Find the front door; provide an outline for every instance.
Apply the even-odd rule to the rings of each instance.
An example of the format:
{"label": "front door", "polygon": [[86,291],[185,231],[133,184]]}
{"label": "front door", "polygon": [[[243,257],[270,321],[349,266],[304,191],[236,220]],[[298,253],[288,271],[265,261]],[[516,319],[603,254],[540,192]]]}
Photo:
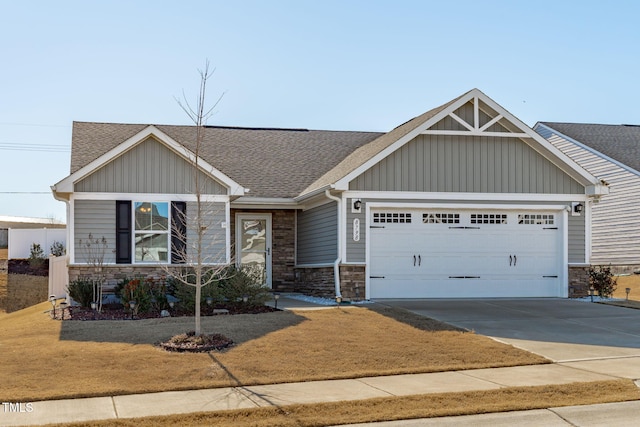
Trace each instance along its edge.
{"label": "front door", "polygon": [[256,214],[238,213],[236,216],[236,248],[237,264],[241,266],[253,269],[263,277],[263,283],[271,288],[271,214]]}

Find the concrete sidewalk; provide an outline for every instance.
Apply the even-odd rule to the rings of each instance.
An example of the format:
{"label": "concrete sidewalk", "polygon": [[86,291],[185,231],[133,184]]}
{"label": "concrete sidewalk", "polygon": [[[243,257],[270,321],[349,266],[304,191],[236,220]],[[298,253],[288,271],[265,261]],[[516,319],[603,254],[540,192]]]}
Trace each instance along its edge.
{"label": "concrete sidewalk", "polygon": [[[35,402],[15,408],[0,407],[0,426],[16,426],[139,417],[222,410],[357,400],[379,397],[404,396],[422,394],[497,389],[516,386],[530,386],[631,378],[640,378],[640,357],[609,359],[600,364],[593,361],[447,372],[409,375],[402,375],[351,379],[239,387],[105,397]],[[640,401],[611,406],[606,412],[608,425],[616,416],[629,422],[618,425],[631,425],[638,421],[640,410]],[[531,417],[532,425],[571,425],[567,424],[547,424],[528,410],[524,413],[508,413],[517,417],[517,425]],[[582,414],[592,411],[588,405],[584,407],[555,409],[550,412]],[[488,420],[486,425],[495,425],[497,414],[477,416]],[[589,422],[578,425],[598,425],[595,418],[588,417]],[[423,425],[424,424],[384,424],[401,426]],[[508,424],[516,424],[513,419]],[[545,416],[555,417],[552,413]]]}

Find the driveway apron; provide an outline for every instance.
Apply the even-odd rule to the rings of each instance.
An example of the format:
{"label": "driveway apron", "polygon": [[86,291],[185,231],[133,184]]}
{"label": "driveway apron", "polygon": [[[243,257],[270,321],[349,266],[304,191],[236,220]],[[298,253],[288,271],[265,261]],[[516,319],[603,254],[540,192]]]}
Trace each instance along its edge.
{"label": "driveway apron", "polygon": [[568,299],[467,299],[377,300],[379,303],[405,309],[417,314],[458,326],[543,356],[555,362],[562,362],[640,356],[640,310],[612,306]]}

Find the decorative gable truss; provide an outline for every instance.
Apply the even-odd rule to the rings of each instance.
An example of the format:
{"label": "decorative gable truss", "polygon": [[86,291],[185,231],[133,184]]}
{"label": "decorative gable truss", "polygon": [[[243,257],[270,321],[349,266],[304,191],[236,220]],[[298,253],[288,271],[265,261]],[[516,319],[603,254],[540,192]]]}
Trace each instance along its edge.
{"label": "decorative gable truss", "polygon": [[493,137],[503,137],[528,138],[531,136],[512,123],[502,114],[490,107],[487,103],[482,101],[478,96],[475,96],[463,105],[454,111],[448,112],[446,116],[430,127],[422,132],[423,134],[434,135],[458,135]]}

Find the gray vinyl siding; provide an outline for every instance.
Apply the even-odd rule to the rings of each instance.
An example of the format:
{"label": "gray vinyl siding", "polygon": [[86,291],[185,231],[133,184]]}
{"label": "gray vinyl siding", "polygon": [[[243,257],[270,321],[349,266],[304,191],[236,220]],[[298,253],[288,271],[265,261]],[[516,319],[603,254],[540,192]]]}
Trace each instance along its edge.
{"label": "gray vinyl siding", "polygon": [[[74,204],[75,244],[75,263],[87,263],[86,243],[90,232],[94,240],[105,237],[107,244],[105,252],[104,263],[115,263],[115,201],[76,200]],[[226,221],[225,203],[204,204],[203,212],[207,217],[204,224],[207,228],[203,245],[203,263],[224,263],[226,259],[226,232],[221,223]],[[187,228],[187,253],[190,258],[195,258],[196,232],[197,228],[192,224],[196,211],[196,202],[187,202],[187,217],[190,224]]]}
{"label": "gray vinyl siding", "polygon": [[[89,255],[86,249],[86,244],[89,239],[89,234],[92,235],[93,240],[105,238],[107,243],[106,249],[104,252],[104,263],[115,263],[115,201],[76,200],[74,203],[74,241],[75,259],[71,261],[74,263],[85,263],[89,262]],[[95,250],[96,245],[92,245]]]}
{"label": "gray vinyl siding", "polygon": [[[222,223],[227,221],[225,203],[202,203],[202,214],[206,230],[203,237],[202,256],[202,261],[207,264],[226,263],[226,229],[222,228]],[[195,225],[195,219],[197,215],[197,202],[188,202],[186,207],[187,225],[187,255],[189,259],[195,261],[197,253],[197,228]]]}
{"label": "gray vinyl siding", "polygon": [[[191,194],[195,193],[193,169],[190,163],[153,138],[149,137],[133,148],[110,162],[75,184],[75,192],[145,193],[184,194]],[[227,188],[200,171],[201,194],[227,195]]]}
{"label": "gray vinyl siding", "polygon": [[599,202],[592,204],[592,212],[591,231],[592,235],[591,264],[629,265],[640,264],[640,216],[636,211],[640,203],[640,177],[636,174],[555,133],[550,131],[546,128],[538,126],[536,130],[551,143],[597,178],[605,180],[609,184],[610,194],[603,196]]}
{"label": "gray vinyl siding", "polygon": [[568,225],[569,229],[568,236],[568,263],[586,263],[585,244],[586,235],[585,218],[584,212],[581,216],[576,216],[568,215]]}
{"label": "gray vinyl siding", "polygon": [[337,246],[338,228],[338,215],[336,202],[331,202],[305,211],[298,212],[297,217],[297,250],[296,261],[298,265],[313,264],[322,264],[333,263],[337,258],[338,250]]}
{"label": "gray vinyl siding", "polygon": [[350,182],[349,189],[359,191],[399,191],[446,192],[523,193],[552,194],[584,194],[584,187],[520,139],[504,137],[475,137],[463,136],[419,135]]}
{"label": "gray vinyl siding", "polygon": [[[347,209],[347,219],[346,242],[347,258],[344,262],[353,263],[364,263],[366,260],[366,238],[368,230],[366,228],[365,208],[367,203],[378,202],[389,202],[389,200],[383,199],[363,199],[361,213],[352,213],[349,207]],[[568,259],[570,263],[585,263],[585,216],[583,215],[574,217],[569,214],[568,227]],[[413,199],[395,200],[392,201],[399,204],[406,203],[425,203],[440,204],[442,203],[451,204],[451,200],[419,200]],[[353,241],[353,218],[360,218],[360,240],[357,242]],[[484,204],[491,205],[497,203],[505,205],[512,204],[521,206],[522,202],[510,202],[502,201],[498,202],[490,201],[472,201],[472,203],[477,205]],[[546,205],[550,202],[525,202],[529,205]],[[466,208],[464,201],[460,202],[460,208]],[[571,207],[571,201],[567,201],[566,205]],[[352,203],[352,199],[347,199],[347,203]]]}

